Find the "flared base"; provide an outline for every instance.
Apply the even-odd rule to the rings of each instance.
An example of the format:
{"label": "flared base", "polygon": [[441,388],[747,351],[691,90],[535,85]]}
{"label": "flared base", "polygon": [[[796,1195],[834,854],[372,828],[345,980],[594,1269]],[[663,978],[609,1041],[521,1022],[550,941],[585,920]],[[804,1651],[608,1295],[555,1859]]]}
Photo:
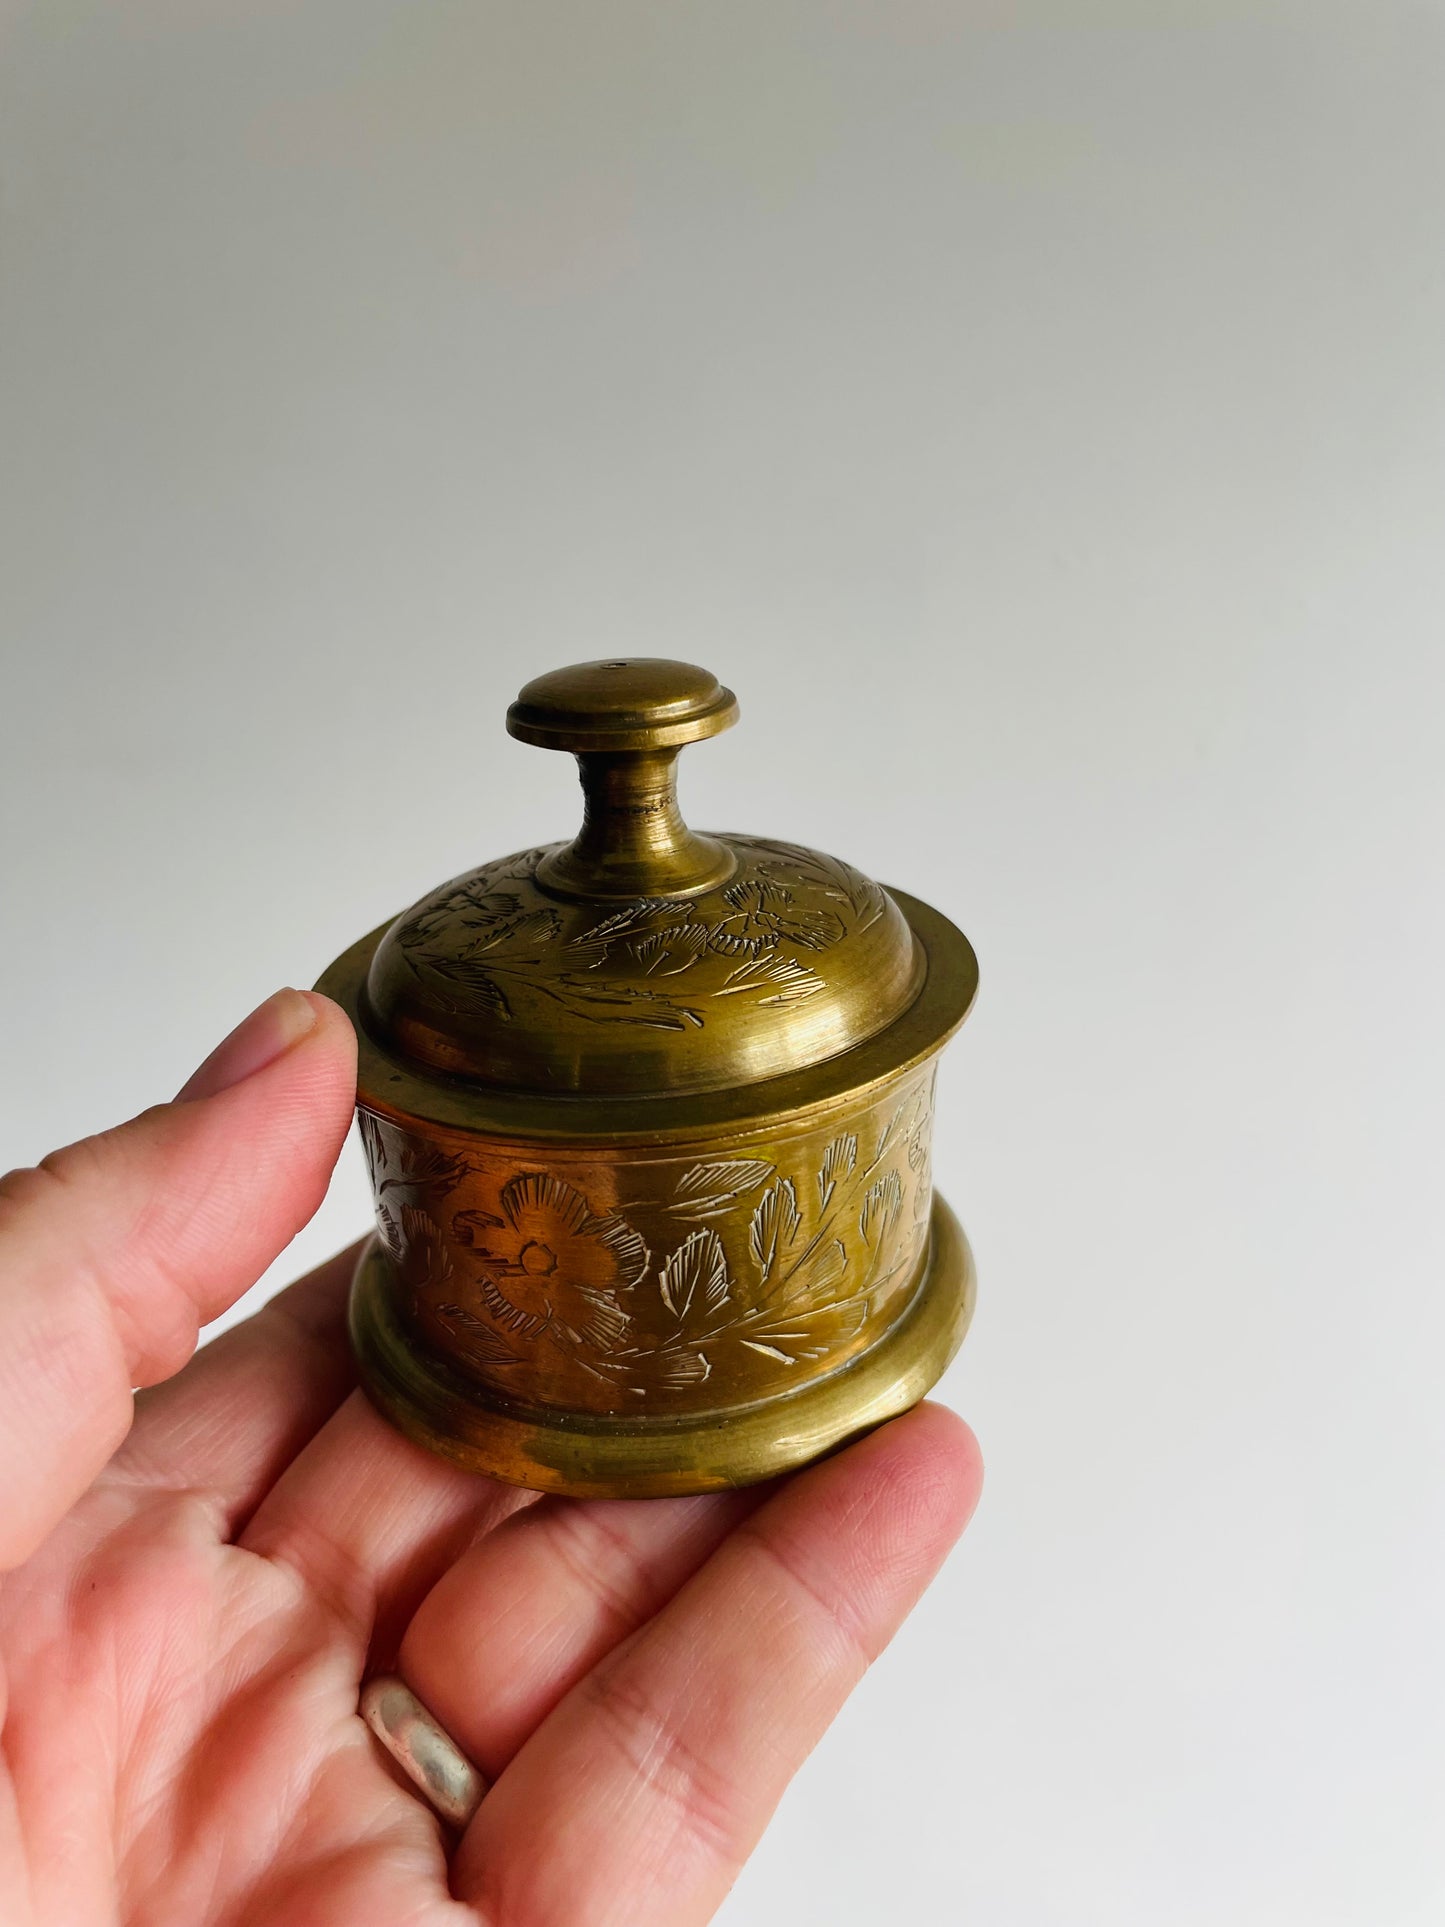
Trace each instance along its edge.
{"label": "flared base", "polygon": [[925,1276],[907,1312],[876,1344],[834,1371],[791,1392],[749,1405],[702,1414],[600,1417],[521,1404],[478,1384],[435,1351],[422,1349],[399,1321],[388,1259],[374,1240],[363,1250],[352,1289],[349,1324],[365,1390],[378,1409],[413,1441],[467,1469],[528,1488],[584,1497],[646,1497],[697,1493],[757,1483],[816,1459],[918,1402],[939,1377],[961,1344],[973,1311],[977,1278],[968,1241],[954,1213],[935,1195]]}

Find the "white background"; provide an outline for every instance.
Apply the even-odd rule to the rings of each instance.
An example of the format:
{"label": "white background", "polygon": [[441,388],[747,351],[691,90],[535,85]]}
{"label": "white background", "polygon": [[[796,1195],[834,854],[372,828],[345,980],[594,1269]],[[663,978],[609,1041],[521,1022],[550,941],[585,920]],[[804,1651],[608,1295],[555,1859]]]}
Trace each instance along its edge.
{"label": "white background", "polygon": [[[976,1239],[983,1289],[975,1331],[944,1389],[983,1437],[990,1481],[966,1545],[799,1781],[723,1919],[1041,1927],[1424,1927],[1445,1917],[1442,1420],[1442,503],[1445,499],[1445,7],[1392,0],[855,4],[268,0],[5,1],[0,73],[3,1162],[22,1162],[169,1093],[244,1010],[452,872],[574,825],[571,765],[505,738],[504,703],[539,669],[619,651],[700,659],[739,691],[743,726],[686,756],[683,800],[694,821],[812,841],[939,903],[976,941],[984,991],[942,1079],[937,1171]],[[320,1218],[261,1290],[358,1232],[368,1206],[354,1147]]]}

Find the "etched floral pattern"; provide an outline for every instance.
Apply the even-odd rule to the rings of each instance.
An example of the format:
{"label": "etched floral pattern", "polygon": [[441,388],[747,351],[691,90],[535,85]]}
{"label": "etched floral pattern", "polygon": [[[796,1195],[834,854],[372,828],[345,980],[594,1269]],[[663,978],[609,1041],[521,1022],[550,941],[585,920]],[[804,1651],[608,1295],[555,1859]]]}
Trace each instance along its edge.
{"label": "etched floral pattern", "polygon": [[645,1274],[649,1260],[648,1248],[636,1230],[615,1215],[593,1216],[584,1198],[568,1183],[547,1173],[531,1173],[511,1179],[502,1189],[500,1217],[480,1210],[461,1211],[452,1219],[456,1241],[476,1253],[485,1304],[503,1329],[532,1339],[549,1329],[564,1342],[605,1350],[619,1340],[629,1322],[619,1294],[630,1292]]}
{"label": "etched floral pattern", "polygon": [[700,1160],[640,1156],[599,1165],[560,1155],[558,1169],[508,1167],[505,1148],[478,1145],[470,1160],[413,1139],[399,1126],[373,1118],[363,1127],[377,1195],[380,1233],[421,1323],[497,1387],[519,1396],[601,1410],[703,1407],[712,1372],[725,1364],[729,1382],[762,1397],[845,1357],[902,1307],[927,1247],[932,1074],[925,1070],[842,1131],[801,1133],[763,1156]]}
{"label": "etched floral pattern", "polygon": [[578,925],[575,913],[538,899],[532,878],[544,849],[534,849],[489,865],[426,900],[398,927],[397,944],[409,970],[442,991],[452,1007],[511,1021],[516,1000],[536,997],[586,1022],[619,1022],[674,1031],[703,1028],[709,999],[743,997],[761,1007],[787,1006],[815,995],[827,986],[820,960],[835,944],[866,929],[885,913],[886,897],[878,885],[837,859],[787,844],[737,837],[730,840],[746,857],[746,872],[724,888],[709,909],[696,899],[642,898]]}

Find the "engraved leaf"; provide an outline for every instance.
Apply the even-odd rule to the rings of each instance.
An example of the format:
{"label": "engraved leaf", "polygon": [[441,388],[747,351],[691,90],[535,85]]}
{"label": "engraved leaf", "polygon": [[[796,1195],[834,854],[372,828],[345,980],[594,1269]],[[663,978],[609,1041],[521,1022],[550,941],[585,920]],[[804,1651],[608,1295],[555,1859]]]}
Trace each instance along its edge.
{"label": "engraved leaf", "polygon": [[609,1213],[601,1217],[589,1219],[589,1229],[612,1256],[616,1266],[616,1274],[612,1289],[626,1291],[640,1283],[651,1261],[651,1254],[641,1234],[630,1224],[615,1213]]}
{"label": "engraved leaf", "polygon": [[516,935],[526,938],[530,944],[549,944],[561,929],[563,922],[555,910],[534,910],[516,925]]}
{"label": "engraved leaf", "polygon": [[634,961],[644,965],[649,975],[664,974],[678,974],[690,968],[708,946],[709,933],[705,925],[690,921],[671,928],[658,930],[626,946]]}
{"label": "engraved leaf", "polygon": [[408,1205],[401,1209],[402,1265],[409,1282],[416,1291],[425,1292],[450,1281],[452,1274],[451,1260],[441,1229],[427,1213]]}
{"label": "engraved leaf", "polygon": [[379,1177],[385,1157],[385,1145],[378,1122],[369,1112],[358,1111],[358,1130],[364,1154],[373,1177]]}
{"label": "engraved leaf", "polygon": [[576,1344],[584,1344],[600,1352],[614,1352],[630,1329],[630,1319],[616,1298],[609,1292],[580,1289],[575,1294],[572,1311],[566,1320],[555,1316],[552,1327],[553,1335]]}
{"label": "engraved leaf", "polygon": [[474,884],[455,894],[464,902],[472,906],[480,913],[480,918],[461,917],[460,921],[472,926],[481,919],[492,921],[514,916],[522,909],[522,899],[515,894],[506,892],[493,892],[484,888],[479,889]]}
{"label": "engraved leaf", "polygon": [[759,955],[751,957],[731,971],[715,994],[721,996],[760,991],[768,992],[758,1000],[765,1006],[787,1005],[806,999],[824,988],[824,981],[813,969],[771,947]]}
{"label": "engraved leaf", "polygon": [[827,1148],[817,1178],[821,1207],[826,1208],[838,1181],[852,1173],[856,1165],[858,1141],[855,1133],[845,1133],[833,1141]]}
{"label": "engraved leaf", "polygon": [[837,1304],[780,1317],[763,1325],[751,1327],[747,1336],[739,1341],[749,1349],[782,1363],[792,1364],[821,1358],[861,1330],[867,1314],[867,1299],[854,1298]]}
{"label": "engraved leaf", "polygon": [[667,1261],[659,1275],[659,1291],[665,1305],[679,1322],[706,1320],[721,1312],[727,1303],[731,1284],[724,1249],[717,1233],[709,1228],[700,1228],[689,1235]]}
{"label": "engraved leaf", "polygon": [[788,874],[804,877],[825,895],[848,906],[861,919],[860,928],[866,928],[883,912],[885,897],[882,888],[851,865],[824,853],[771,839],[751,838],[745,840],[753,847],[768,854],[761,861],[778,863]]}
{"label": "engraved leaf", "polygon": [[791,1179],[779,1179],[765,1192],[754,1213],[750,1230],[750,1248],[765,1284],[769,1278],[779,1254],[790,1246],[796,1238],[801,1222],[794,1185]]}
{"label": "engraved leaf", "polygon": [[734,882],[723,891],[724,899],[735,911],[755,913],[792,903],[793,892],[770,876],[765,875],[756,879]]}
{"label": "engraved leaf", "polygon": [[699,1351],[666,1352],[657,1356],[651,1374],[659,1384],[671,1388],[678,1388],[703,1382],[710,1376],[711,1366],[705,1354]]}
{"label": "engraved leaf", "polygon": [[[643,898],[625,905],[571,939],[569,948],[578,949],[606,940],[644,924],[655,922],[661,917],[677,919],[680,907],[676,900],[663,898]],[[680,908],[683,917],[690,913],[685,905]]]}
{"label": "engraved leaf", "polygon": [[707,1217],[726,1209],[737,1200],[776,1175],[775,1165],[765,1160],[745,1159],[710,1162],[692,1166],[677,1183],[675,1199],[667,1208],[674,1214],[689,1217]]}
{"label": "engraved leaf", "polygon": [[930,1169],[923,1169],[914,1188],[912,1216],[916,1230],[921,1230],[930,1218],[933,1199],[933,1190]]}
{"label": "engraved leaf", "polygon": [[866,1244],[876,1249],[901,1212],[902,1204],[902,1187],[898,1172],[890,1170],[874,1182],[867,1193],[859,1218],[859,1230]]}
{"label": "engraved leaf", "polygon": [[845,926],[841,918],[833,911],[816,907],[790,910],[776,917],[780,933],[786,939],[807,949],[822,950],[839,941],[845,935]]}
{"label": "engraved leaf", "polygon": [[650,936],[639,941],[633,947],[633,953],[639,962],[649,963],[665,953],[667,946],[667,935],[662,932],[655,932]]}
{"label": "engraved leaf", "polygon": [[509,1348],[498,1332],[456,1303],[442,1303],[435,1308],[439,1317],[460,1328],[464,1335],[462,1348],[470,1358],[481,1364],[499,1366],[520,1362],[519,1354]]}
{"label": "engraved leaf", "polygon": [[780,1294],[783,1303],[804,1303],[810,1300],[827,1300],[846,1276],[847,1264],[846,1252],[842,1239],[834,1238],[814,1248],[797,1262],[785,1280],[786,1290]]}
{"label": "engraved leaf", "polygon": [[654,1028],[684,1030],[689,1027],[702,1028],[703,1020],[700,1013],[642,985],[627,984],[616,980],[585,981],[568,974],[553,984],[538,984],[538,988],[576,1015],[592,1021],[620,1020]]}
{"label": "engraved leaf", "polygon": [[883,1158],[891,1146],[908,1105],[906,1099],[894,1109],[886,1123],[880,1136],[874,1159],[875,1165]]}
{"label": "engraved leaf", "polygon": [[389,1207],[385,1203],[378,1205],[376,1215],[380,1240],[384,1249],[394,1262],[399,1260],[401,1249],[401,1232],[396,1217]]}
{"label": "engraved leaf", "polygon": [[512,1015],[510,1005],[495,976],[493,967],[467,958],[448,958],[428,961],[428,967],[435,975],[464,988],[475,1006],[489,1011],[503,1021],[510,1021]]}
{"label": "engraved leaf", "polygon": [[378,1198],[393,1189],[432,1189],[438,1191],[450,1190],[467,1175],[468,1167],[464,1158],[449,1155],[437,1146],[402,1137],[394,1160],[383,1148],[380,1167],[388,1172],[376,1186]]}
{"label": "engraved leaf", "polygon": [[539,845],[518,853],[511,858],[503,859],[496,867],[495,873],[498,879],[531,879],[542,859],[549,854],[553,845]]}
{"label": "engraved leaf", "polygon": [[468,957],[517,944],[525,945],[543,943],[556,936],[560,927],[560,919],[554,910],[521,911],[505,916],[462,917],[459,921],[466,927],[477,929],[480,933],[472,942],[466,953]]}
{"label": "engraved leaf", "polygon": [[764,946],[765,940],[752,938],[723,929],[714,929],[709,936],[709,947],[720,954],[754,957]]}

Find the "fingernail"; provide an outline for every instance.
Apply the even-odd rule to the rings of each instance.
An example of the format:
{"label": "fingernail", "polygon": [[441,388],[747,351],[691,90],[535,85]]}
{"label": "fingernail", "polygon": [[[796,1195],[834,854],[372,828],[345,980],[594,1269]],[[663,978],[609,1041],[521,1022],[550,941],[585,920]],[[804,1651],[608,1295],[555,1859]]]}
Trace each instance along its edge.
{"label": "fingernail", "polygon": [[268,998],[217,1046],[177,1094],[177,1103],[210,1097],[237,1084],[268,1066],[317,1026],[318,1010],[310,998],[300,991],[286,987]]}

